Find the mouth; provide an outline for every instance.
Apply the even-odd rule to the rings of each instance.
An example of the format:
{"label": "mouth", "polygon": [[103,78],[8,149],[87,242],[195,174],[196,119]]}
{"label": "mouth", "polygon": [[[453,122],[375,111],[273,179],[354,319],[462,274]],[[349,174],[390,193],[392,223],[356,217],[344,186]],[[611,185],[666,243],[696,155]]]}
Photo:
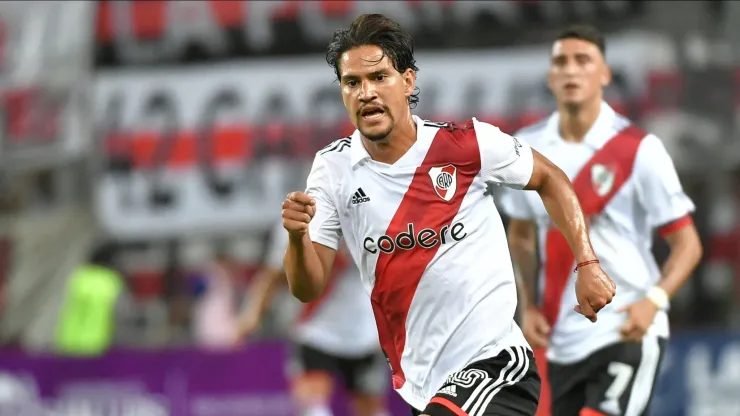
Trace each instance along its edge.
{"label": "mouth", "polygon": [[574,91],[580,88],[580,87],[577,83],[573,82],[569,82],[564,85],[564,90],[569,91]]}
{"label": "mouth", "polygon": [[381,106],[375,105],[368,105],[363,108],[360,113],[361,118],[366,121],[370,121],[373,120],[378,119],[383,116],[385,112]]}

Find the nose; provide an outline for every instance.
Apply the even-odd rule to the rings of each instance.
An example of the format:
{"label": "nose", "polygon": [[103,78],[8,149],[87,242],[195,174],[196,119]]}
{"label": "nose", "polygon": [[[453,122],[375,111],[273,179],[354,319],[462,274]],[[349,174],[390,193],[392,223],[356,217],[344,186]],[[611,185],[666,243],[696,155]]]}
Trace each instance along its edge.
{"label": "nose", "polygon": [[360,89],[360,93],[359,97],[360,101],[365,102],[370,102],[376,99],[377,95],[376,91],[372,82],[367,81],[363,81]]}
{"label": "nose", "polygon": [[564,64],[563,69],[564,74],[569,75],[574,75],[578,73],[579,67],[577,63],[572,60],[567,60],[569,61]]}

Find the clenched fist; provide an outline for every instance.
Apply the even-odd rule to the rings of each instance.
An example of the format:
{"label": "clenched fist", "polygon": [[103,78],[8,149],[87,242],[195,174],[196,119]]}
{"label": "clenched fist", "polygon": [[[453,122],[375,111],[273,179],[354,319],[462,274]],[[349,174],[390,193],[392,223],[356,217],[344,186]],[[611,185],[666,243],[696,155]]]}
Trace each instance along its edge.
{"label": "clenched fist", "polygon": [[575,311],[583,315],[594,323],[597,319],[596,313],[611,302],[616,293],[616,285],[601,268],[598,263],[593,263],[577,269],[576,292],[576,297],[579,305],[575,306]]}
{"label": "clenched fist", "polygon": [[533,306],[529,306],[523,313],[522,326],[522,330],[526,339],[532,348],[547,348],[550,332],[550,327],[546,319],[538,309]]}
{"label": "clenched fist", "polygon": [[316,211],[316,202],[314,199],[302,192],[293,192],[288,194],[287,198],[282,205],[282,212],[283,226],[293,237],[301,237],[308,232],[308,226]]}

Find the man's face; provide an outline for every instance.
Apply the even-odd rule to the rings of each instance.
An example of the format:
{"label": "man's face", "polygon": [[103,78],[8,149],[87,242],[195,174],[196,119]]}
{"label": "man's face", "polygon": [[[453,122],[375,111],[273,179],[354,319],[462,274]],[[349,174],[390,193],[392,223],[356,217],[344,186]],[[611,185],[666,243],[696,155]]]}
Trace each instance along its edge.
{"label": "man's face", "polygon": [[593,100],[602,100],[602,90],[611,80],[611,73],[604,60],[603,54],[595,44],[581,39],[563,39],[555,42],[552,49],[550,70],[548,79],[550,88],[559,104],[578,106]]}
{"label": "man's face", "polygon": [[380,47],[372,45],[366,45],[351,49],[342,54],[339,61],[341,90],[344,103],[354,126],[368,139],[374,141],[385,139],[394,127],[396,118],[409,111],[408,99],[414,90],[415,82],[415,72],[409,68],[403,73],[399,73],[394,67],[389,57],[384,55]]}

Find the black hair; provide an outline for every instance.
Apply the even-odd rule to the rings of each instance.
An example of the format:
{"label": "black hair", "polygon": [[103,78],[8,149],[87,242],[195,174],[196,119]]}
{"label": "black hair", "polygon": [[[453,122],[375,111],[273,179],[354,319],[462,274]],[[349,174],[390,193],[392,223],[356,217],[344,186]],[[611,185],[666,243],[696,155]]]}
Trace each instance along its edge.
{"label": "black hair", "polygon": [[104,242],[94,247],[88,258],[88,263],[98,266],[112,268],[114,265],[114,261],[118,250],[116,244],[109,242]]}
{"label": "black hair", "polygon": [[[403,29],[397,22],[381,14],[363,14],[355,19],[347,29],[340,29],[335,32],[326,52],[326,61],[334,70],[338,81],[340,77],[339,60],[342,54],[351,49],[366,45],[378,46],[383,52],[383,56],[388,56],[394,67],[400,74],[409,69],[419,72],[414,56],[413,40],[410,34]],[[414,108],[419,101],[419,92],[417,87],[414,92],[408,99],[410,107]]]}
{"label": "black hair", "polygon": [[562,31],[557,35],[556,40],[571,39],[579,39],[594,44],[601,52],[603,56],[605,56],[606,46],[605,39],[602,33],[598,29],[593,26],[585,24],[576,24],[568,27]]}

